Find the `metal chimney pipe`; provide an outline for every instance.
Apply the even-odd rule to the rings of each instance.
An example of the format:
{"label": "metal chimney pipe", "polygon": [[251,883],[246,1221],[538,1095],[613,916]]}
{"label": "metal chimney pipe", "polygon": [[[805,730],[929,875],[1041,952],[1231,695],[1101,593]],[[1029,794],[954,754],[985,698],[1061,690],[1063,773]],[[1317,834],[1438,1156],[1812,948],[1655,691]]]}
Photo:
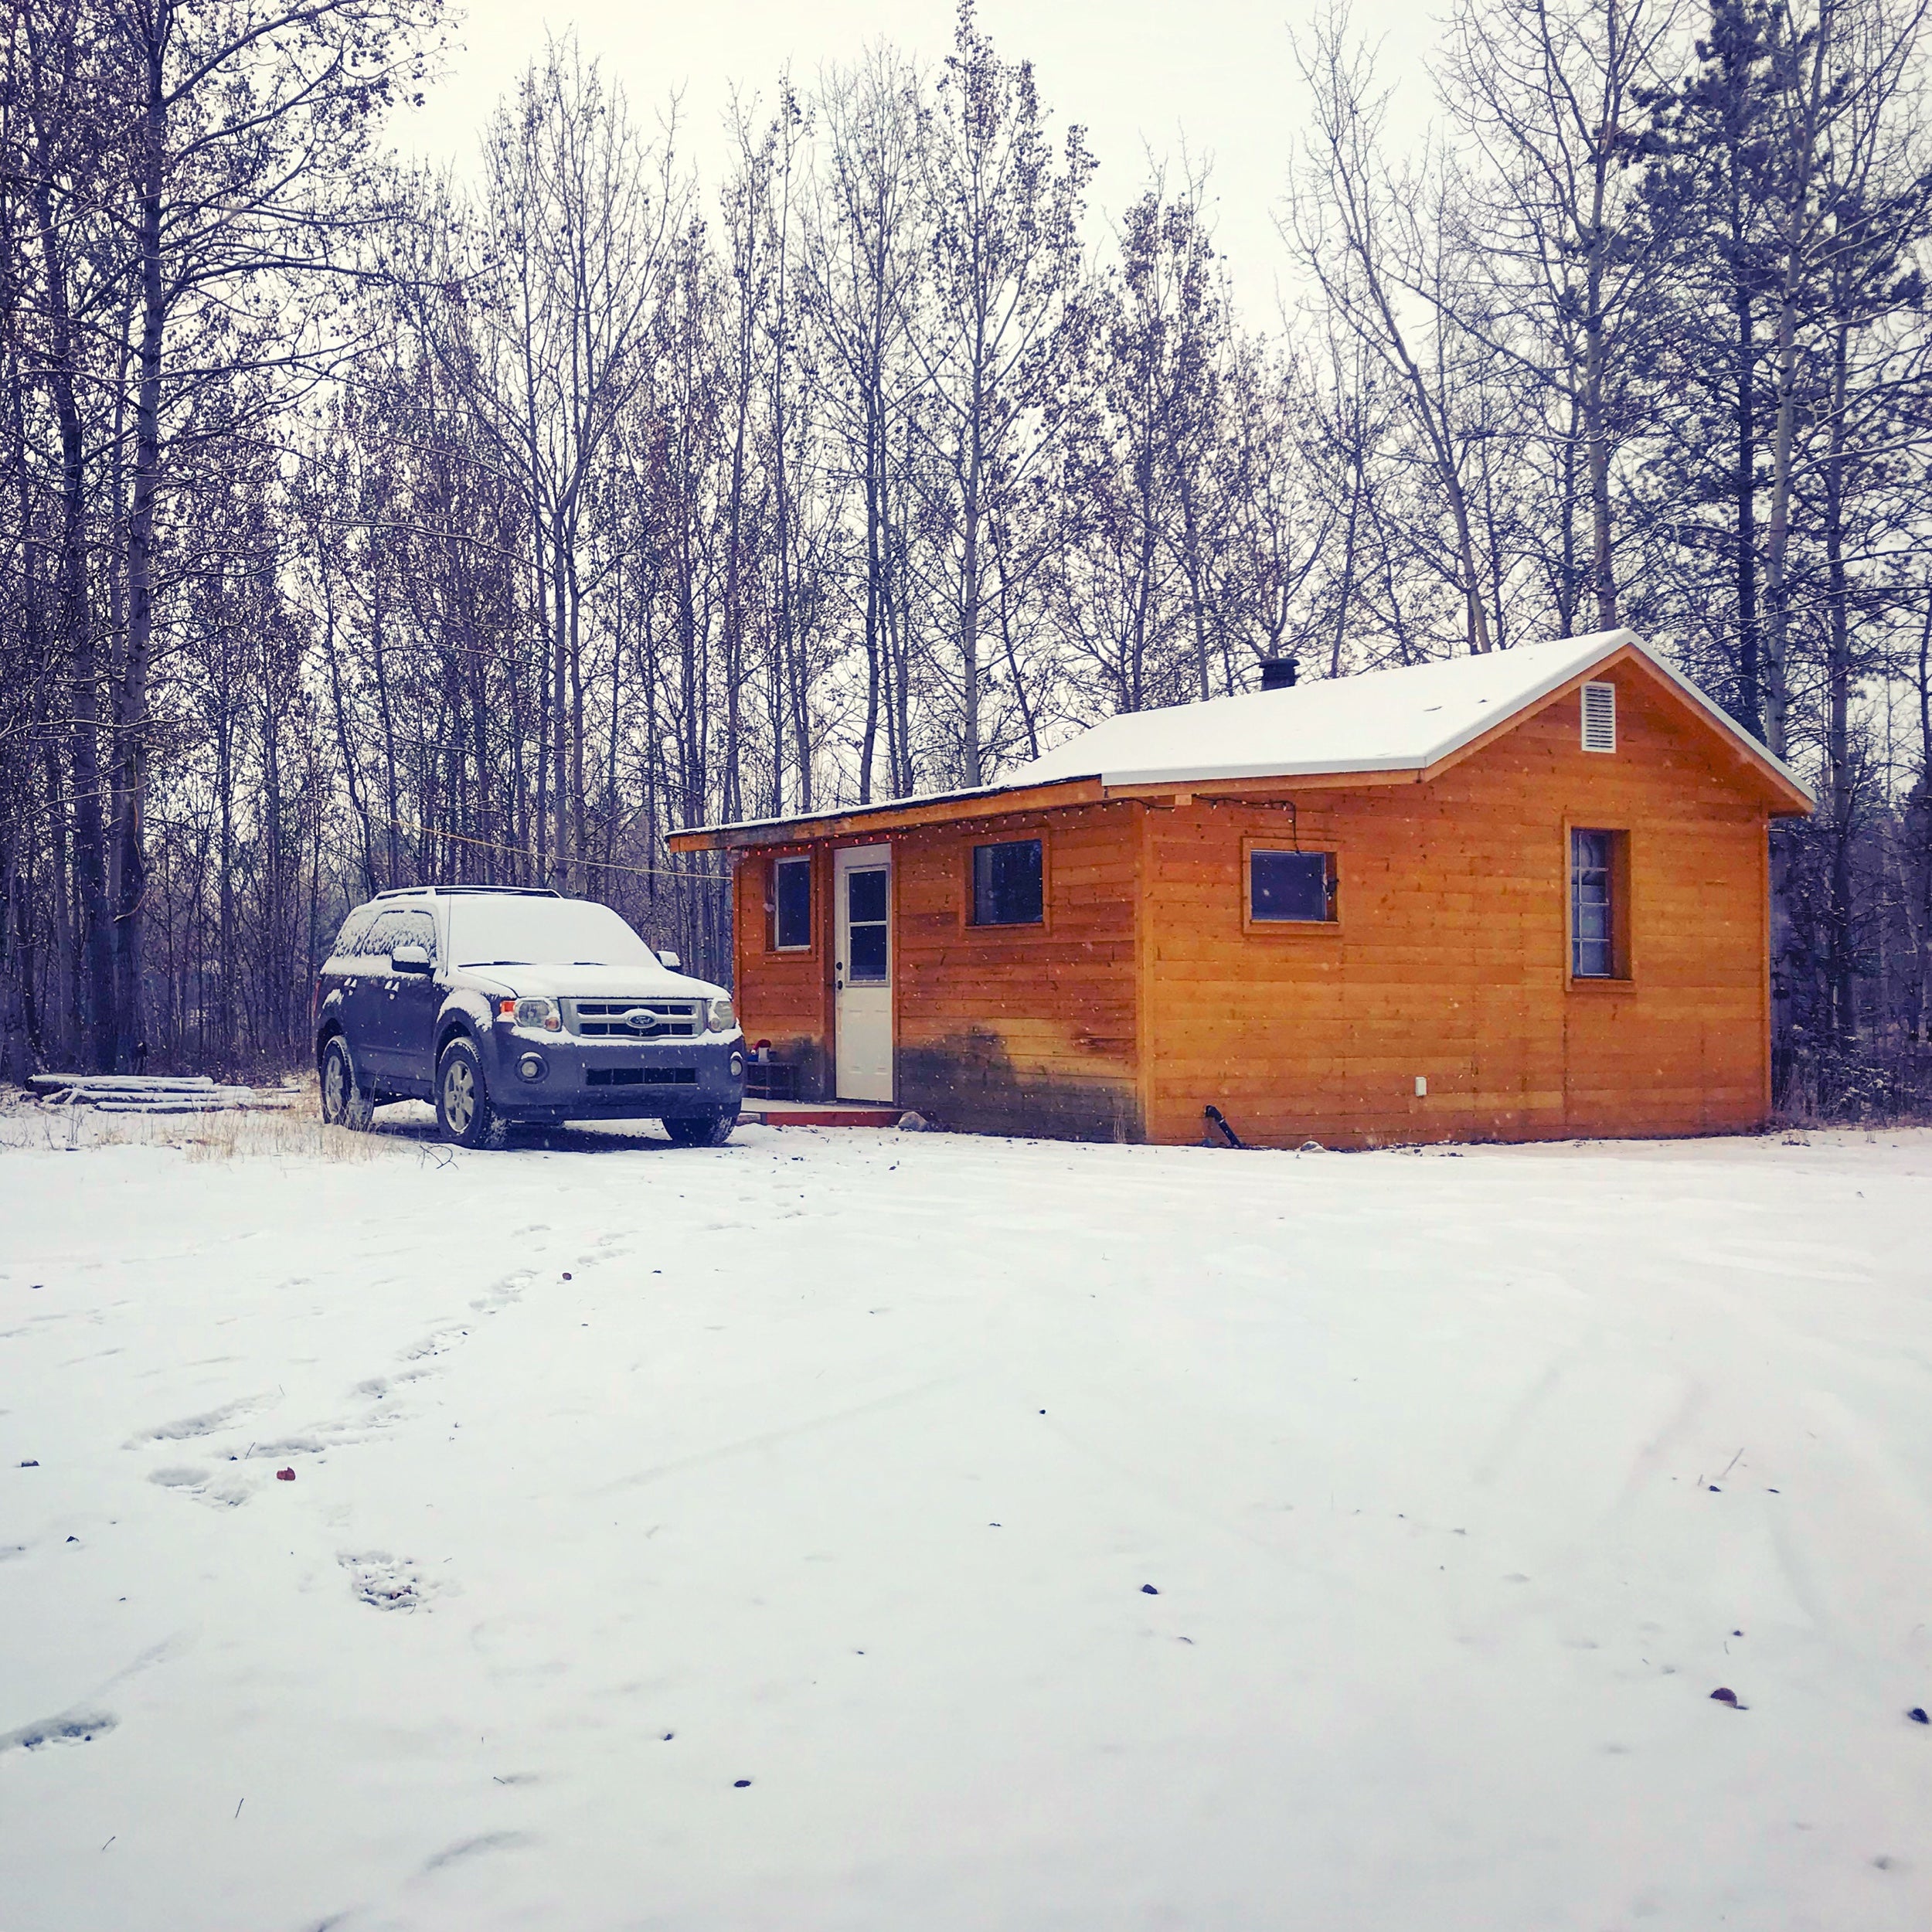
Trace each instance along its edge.
{"label": "metal chimney pipe", "polygon": [[1282,657],[1264,658],[1260,661],[1261,689],[1265,692],[1293,687],[1296,685],[1298,676],[1298,659],[1294,655]]}

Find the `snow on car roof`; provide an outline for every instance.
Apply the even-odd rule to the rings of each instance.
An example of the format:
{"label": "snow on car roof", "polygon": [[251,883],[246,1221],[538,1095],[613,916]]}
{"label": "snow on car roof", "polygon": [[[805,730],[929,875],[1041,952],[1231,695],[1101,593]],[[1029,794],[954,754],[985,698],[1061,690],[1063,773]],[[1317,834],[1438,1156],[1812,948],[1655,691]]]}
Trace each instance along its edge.
{"label": "snow on car roof", "polygon": [[[1006,777],[1012,785],[1092,776],[1111,785],[1422,768],[1431,765],[1625,647],[1634,649],[1733,737],[1744,734],[1710,699],[1665,663],[1633,631],[1618,630],[1120,716],[1101,722]],[[1767,755],[1754,740],[1743,740],[1760,758]]]}

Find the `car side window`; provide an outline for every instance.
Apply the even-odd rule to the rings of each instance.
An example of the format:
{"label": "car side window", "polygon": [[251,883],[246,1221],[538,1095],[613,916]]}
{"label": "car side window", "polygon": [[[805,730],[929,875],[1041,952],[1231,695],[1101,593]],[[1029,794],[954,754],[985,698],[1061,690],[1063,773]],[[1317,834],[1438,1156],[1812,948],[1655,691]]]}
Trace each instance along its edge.
{"label": "car side window", "polygon": [[350,912],[335,940],[331,957],[359,957],[376,917],[376,909],[366,905]]}
{"label": "car side window", "polygon": [[400,946],[420,945],[434,957],[434,928],[433,917],[426,912],[392,907],[382,912],[362,942],[361,951],[365,956],[389,957]]}
{"label": "car side window", "polygon": [[409,945],[420,946],[434,962],[437,951],[435,923],[433,915],[426,910],[410,910],[396,915],[402,923],[392,937],[388,950],[393,952],[397,947]]}

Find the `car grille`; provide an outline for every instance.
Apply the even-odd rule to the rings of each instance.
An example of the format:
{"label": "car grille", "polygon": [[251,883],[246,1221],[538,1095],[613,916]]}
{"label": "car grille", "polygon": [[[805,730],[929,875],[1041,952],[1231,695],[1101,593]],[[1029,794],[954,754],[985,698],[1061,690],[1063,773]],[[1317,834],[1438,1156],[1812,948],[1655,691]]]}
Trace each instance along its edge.
{"label": "car grille", "polygon": [[[566,1025],[571,1032],[580,1037],[621,1039],[655,1039],[695,1037],[704,1030],[702,1004],[688,1001],[657,999],[641,996],[630,998],[566,998],[560,1002]],[[651,1025],[633,1026],[626,1016],[641,1009],[653,1015]]]}
{"label": "car grille", "polygon": [[587,1087],[612,1087],[650,1084],[669,1085],[695,1085],[698,1082],[695,1068],[619,1067],[589,1070],[584,1075]]}

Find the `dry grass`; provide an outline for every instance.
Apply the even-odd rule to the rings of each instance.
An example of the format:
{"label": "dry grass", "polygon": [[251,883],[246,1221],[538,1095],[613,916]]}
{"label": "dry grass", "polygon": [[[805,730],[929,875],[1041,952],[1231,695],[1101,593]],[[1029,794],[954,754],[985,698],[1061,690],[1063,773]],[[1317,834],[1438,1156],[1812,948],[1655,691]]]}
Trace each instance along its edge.
{"label": "dry grass", "polygon": [[359,1134],[321,1123],[315,1078],[311,1075],[302,1083],[294,1105],[260,1111],[232,1110],[174,1114],[103,1114],[93,1108],[45,1107],[29,1094],[0,1099],[0,1149],[76,1149],[115,1145],[151,1146],[181,1151],[190,1162],[208,1162],[264,1157],[360,1162],[378,1159],[414,1144],[379,1134]]}
{"label": "dry grass", "polygon": [[279,1113],[227,1112],[202,1117],[193,1132],[170,1143],[183,1148],[190,1162],[223,1161],[267,1155],[339,1162],[366,1162],[381,1158],[395,1145],[379,1134],[358,1133],[322,1123],[318,1111],[307,1107]]}

